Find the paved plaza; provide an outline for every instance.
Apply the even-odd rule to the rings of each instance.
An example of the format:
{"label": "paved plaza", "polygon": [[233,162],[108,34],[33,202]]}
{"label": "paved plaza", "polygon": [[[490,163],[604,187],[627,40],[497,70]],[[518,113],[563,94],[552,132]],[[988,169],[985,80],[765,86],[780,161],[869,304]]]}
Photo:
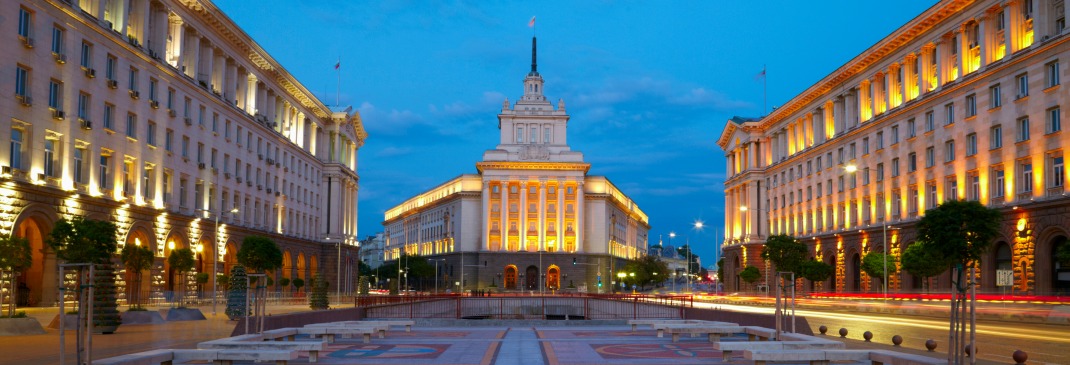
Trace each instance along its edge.
{"label": "paved plaza", "polygon": [[[721,352],[714,350],[705,336],[694,337],[684,336],[675,344],[668,335],[659,339],[653,329],[643,325],[635,332],[622,321],[610,321],[611,325],[594,325],[589,321],[530,321],[505,325],[478,321],[418,321],[410,333],[398,328],[387,331],[385,338],[373,338],[371,343],[363,343],[360,338],[338,338],[321,352],[317,364],[569,364],[749,364],[754,363],[743,359],[741,351],[724,363]],[[193,349],[199,342],[230,336],[235,324],[220,314],[214,317],[205,311],[209,320],[176,322],[150,325],[123,325],[115,334],[93,336],[95,359],[156,349]],[[5,337],[0,342],[0,364],[59,364],[58,330],[48,329],[45,335]],[[843,340],[851,349],[880,349],[925,354],[922,350],[849,340]],[[66,359],[68,364],[74,364],[73,331],[68,331]],[[274,315],[305,310],[299,306],[270,308]],[[54,313],[42,310],[30,313],[46,324]],[[302,353],[292,364],[309,364],[308,353]],[[721,341],[747,341],[746,335],[726,336]],[[927,353],[933,357],[943,357],[942,353]],[[297,341],[308,340],[307,336],[298,336]]]}

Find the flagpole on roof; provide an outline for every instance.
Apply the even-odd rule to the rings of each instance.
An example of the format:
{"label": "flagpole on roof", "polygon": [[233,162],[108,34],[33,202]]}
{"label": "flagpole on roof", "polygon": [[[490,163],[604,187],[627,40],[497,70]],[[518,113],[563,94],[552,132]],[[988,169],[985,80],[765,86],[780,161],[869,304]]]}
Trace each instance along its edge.
{"label": "flagpole on roof", "polygon": [[763,69],[762,73],[763,79],[763,116],[768,115],[767,108],[767,84],[766,65],[763,64]]}
{"label": "flagpole on roof", "polygon": [[339,102],[340,96],[340,57],[339,55],[335,68],[337,76],[336,97],[336,102],[335,106],[338,107],[340,104],[340,100]]}

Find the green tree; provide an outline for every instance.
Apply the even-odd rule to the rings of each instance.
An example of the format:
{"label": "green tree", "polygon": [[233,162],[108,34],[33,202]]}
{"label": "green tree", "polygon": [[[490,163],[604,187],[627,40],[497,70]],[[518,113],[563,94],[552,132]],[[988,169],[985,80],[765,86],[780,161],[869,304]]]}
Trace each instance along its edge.
{"label": "green tree", "polygon": [[634,273],[634,276],[629,275],[624,281],[628,284],[634,284],[640,286],[642,290],[645,290],[647,285],[658,283],[668,279],[670,272],[666,263],[662,261],[657,257],[652,255],[645,255],[636,260],[630,261],[621,269],[628,274]]}
{"label": "green tree", "polygon": [[895,264],[896,264],[896,257],[892,255],[885,255],[883,252],[871,251],[861,259],[861,270],[869,276],[875,278],[879,278],[883,280],[885,276],[884,268],[887,262],[888,273],[887,274],[889,277],[895,275],[897,272]]}
{"label": "green tree", "polygon": [[369,276],[361,276],[358,281],[358,289],[360,295],[368,295],[370,290]]}
{"label": "green tree", "polygon": [[[57,257],[66,263],[73,264],[82,263],[95,265],[93,282],[96,289],[93,296],[94,306],[94,325],[103,332],[109,333],[121,324],[114,291],[115,279],[111,265],[111,257],[118,250],[116,225],[112,222],[75,217],[69,220],[64,218],[56,222],[46,243],[56,252]],[[84,278],[84,267],[78,267],[78,278]],[[79,308],[84,308],[85,304],[79,296]],[[82,282],[80,286],[90,284]],[[86,313],[83,309],[78,313]]]}
{"label": "green tree", "polygon": [[823,262],[812,259],[802,262],[799,268],[800,271],[798,275],[812,282],[822,282],[828,280],[833,273],[834,269],[832,266]]}
{"label": "green tree", "polygon": [[290,279],[286,277],[282,277],[279,281],[279,285],[281,286],[281,290],[285,290],[288,291],[291,283]]}
{"label": "green tree", "polygon": [[699,263],[699,256],[692,252],[689,245],[685,245],[677,248],[677,252],[680,257],[688,261],[688,273],[694,275],[698,275],[702,269]]}
{"label": "green tree", "polygon": [[329,283],[323,278],[322,273],[317,273],[312,279],[312,291],[308,301],[311,309],[318,310],[329,309],[329,301],[327,293],[329,285]]}
{"label": "green tree", "polygon": [[776,271],[785,272],[800,273],[799,269],[801,264],[806,261],[808,250],[806,244],[791,236],[785,235],[774,235],[769,237],[765,243],[760,256],[762,259],[767,260],[773,264]]}
{"label": "green tree", "polygon": [[237,255],[238,262],[254,273],[263,273],[281,268],[283,256],[279,246],[272,240],[268,238],[259,236],[249,236],[244,239]]}
{"label": "green tree", "polygon": [[193,251],[188,248],[180,248],[171,251],[168,261],[169,266],[177,273],[179,277],[177,282],[181,289],[177,290],[175,294],[176,300],[182,306],[187,281],[186,276],[187,273],[195,267],[195,257]]}
{"label": "green tree", "polygon": [[[28,268],[32,265],[32,251],[28,240],[23,238],[11,235],[13,236],[0,236],[0,275],[5,271],[9,271],[12,273],[20,272]],[[11,300],[8,313],[8,317],[15,316],[18,294],[17,285],[11,284],[12,292],[10,296]]]}
{"label": "green tree", "polygon": [[302,278],[294,278],[293,280],[292,278],[292,283],[298,293],[299,293],[301,288],[304,286],[305,282]]}
{"label": "green tree", "polygon": [[225,313],[231,321],[244,317],[248,314],[247,301],[248,277],[244,267],[240,265],[235,265],[230,274],[230,279],[227,292],[227,301]]}
{"label": "green tree", "polygon": [[926,279],[940,274],[948,269],[950,260],[946,257],[940,255],[932,245],[924,241],[919,241],[907,247],[902,255],[901,261],[903,270],[919,277]]}
{"label": "green tree", "polygon": [[155,259],[153,252],[147,247],[128,244],[123,247],[121,254],[121,260],[128,272],[133,274],[133,290],[129,291],[132,297],[132,305],[130,309],[137,310],[142,309],[141,294],[141,290],[143,278],[143,271],[151,269]]}
{"label": "green tree", "polygon": [[976,201],[960,201],[956,200],[946,202],[935,208],[926,211],[924,216],[919,222],[917,228],[920,239],[933,244],[931,248],[940,255],[948,259],[950,265],[964,267],[980,262],[981,257],[990,247],[994,238],[998,235],[999,223],[1001,215],[998,210],[989,208]]}
{"label": "green tree", "polygon": [[738,275],[740,279],[749,284],[753,284],[755,282],[759,279],[761,275],[760,271],[757,267],[751,266],[746,266]]}

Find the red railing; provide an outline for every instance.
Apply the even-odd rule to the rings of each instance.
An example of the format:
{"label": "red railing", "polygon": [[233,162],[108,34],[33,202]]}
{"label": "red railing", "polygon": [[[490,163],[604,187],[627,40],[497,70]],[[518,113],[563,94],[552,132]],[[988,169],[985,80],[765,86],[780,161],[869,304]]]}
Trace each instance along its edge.
{"label": "red railing", "polygon": [[366,308],[365,318],[431,318],[454,319],[628,319],[651,318],[683,318],[684,308],[692,306],[692,296],[614,295],[569,295],[535,296],[499,295],[474,297],[455,295],[407,295],[403,296],[366,296],[357,298],[357,305]]}
{"label": "red railing", "polygon": [[[977,294],[977,300],[982,301],[994,301],[1047,303],[1062,304],[1070,303],[1070,296],[1017,295],[989,294]],[[945,301],[950,300],[950,293],[889,293],[886,298],[894,300],[935,301]],[[808,294],[810,298],[821,299],[885,299],[883,293],[840,293],[816,292]]]}

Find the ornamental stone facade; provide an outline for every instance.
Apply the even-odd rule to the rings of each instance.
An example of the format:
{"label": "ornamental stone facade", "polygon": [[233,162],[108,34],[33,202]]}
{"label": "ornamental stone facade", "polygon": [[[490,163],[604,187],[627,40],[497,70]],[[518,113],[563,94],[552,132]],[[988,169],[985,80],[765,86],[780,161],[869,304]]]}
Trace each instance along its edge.
{"label": "ornamental stone facade", "polygon": [[[869,278],[860,271],[860,258],[874,250],[898,256],[916,240],[915,226],[925,211],[951,199],[978,201],[1003,213],[1001,233],[980,265],[980,292],[1022,295],[1066,294],[1070,289],[1070,268],[1051,259],[1070,236],[1070,202],[1065,163],[1070,136],[1062,131],[1062,105],[1070,105],[1070,92],[1060,87],[1070,74],[1070,42],[1065,25],[1069,10],[1061,0],[980,1],[942,0],[764,118],[731,118],[717,141],[728,161],[724,254],[727,291],[750,290],[736,275],[746,266],[757,266],[764,274],[756,284],[764,284],[773,269],[759,258],[763,242],[772,234],[788,234],[807,242],[812,257],[835,266],[837,272],[826,282],[802,284],[807,291],[881,293],[881,278]],[[901,271],[888,279],[889,293],[921,292],[923,280]],[[1011,285],[997,286],[997,269],[1014,272]],[[946,274],[932,280],[933,289],[946,291],[951,284]]]}
{"label": "ornamental stone facade", "polygon": [[174,249],[191,248],[197,253],[197,272],[211,272],[217,261],[219,272],[229,272],[244,236],[262,235],[277,241],[284,252],[284,266],[271,276],[307,279],[319,271],[334,279],[341,249],[355,251],[357,230],[357,151],[367,137],[357,112],[330,110],[209,1],[145,0],[123,1],[95,0],[6,1],[0,8],[6,31],[0,34],[2,81],[13,92],[0,99],[0,178],[0,234],[29,238],[33,249],[33,266],[17,277],[18,285],[29,289],[22,305],[55,305],[57,300],[57,259],[44,240],[57,220],[77,216],[113,221],[119,226],[118,243],[147,246],[158,256],[140,288],[124,287],[131,273],[119,270],[123,298],[135,289],[151,294],[142,298],[160,299],[182,279],[172,276],[165,259]]}
{"label": "ornamental stone facade", "polygon": [[[396,260],[403,253],[441,260],[435,280],[443,288],[470,290],[486,288],[491,285],[505,291],[532,291],[566,289],[571,285],[590,292],[606,291],[615,279],[610,277],[623,262],[647,253],[648,218],[639,207],[604,176],[586,175],[591,165],[584,161],[582,152],[572,151],[567,141],[568,116],[563,100],[556,107],[544,96],[543,79],[537,70],[534,37],[531,70],[523,80],[524,93],[514,105],[505,99],[498,115],[499,140],[496,148],[486,151],[481,162],[475,164],[479,174],[464,174],[416,196],[387,211],[384,218],[385,260]],[[405,280],[399,275],[393,280]]]}

